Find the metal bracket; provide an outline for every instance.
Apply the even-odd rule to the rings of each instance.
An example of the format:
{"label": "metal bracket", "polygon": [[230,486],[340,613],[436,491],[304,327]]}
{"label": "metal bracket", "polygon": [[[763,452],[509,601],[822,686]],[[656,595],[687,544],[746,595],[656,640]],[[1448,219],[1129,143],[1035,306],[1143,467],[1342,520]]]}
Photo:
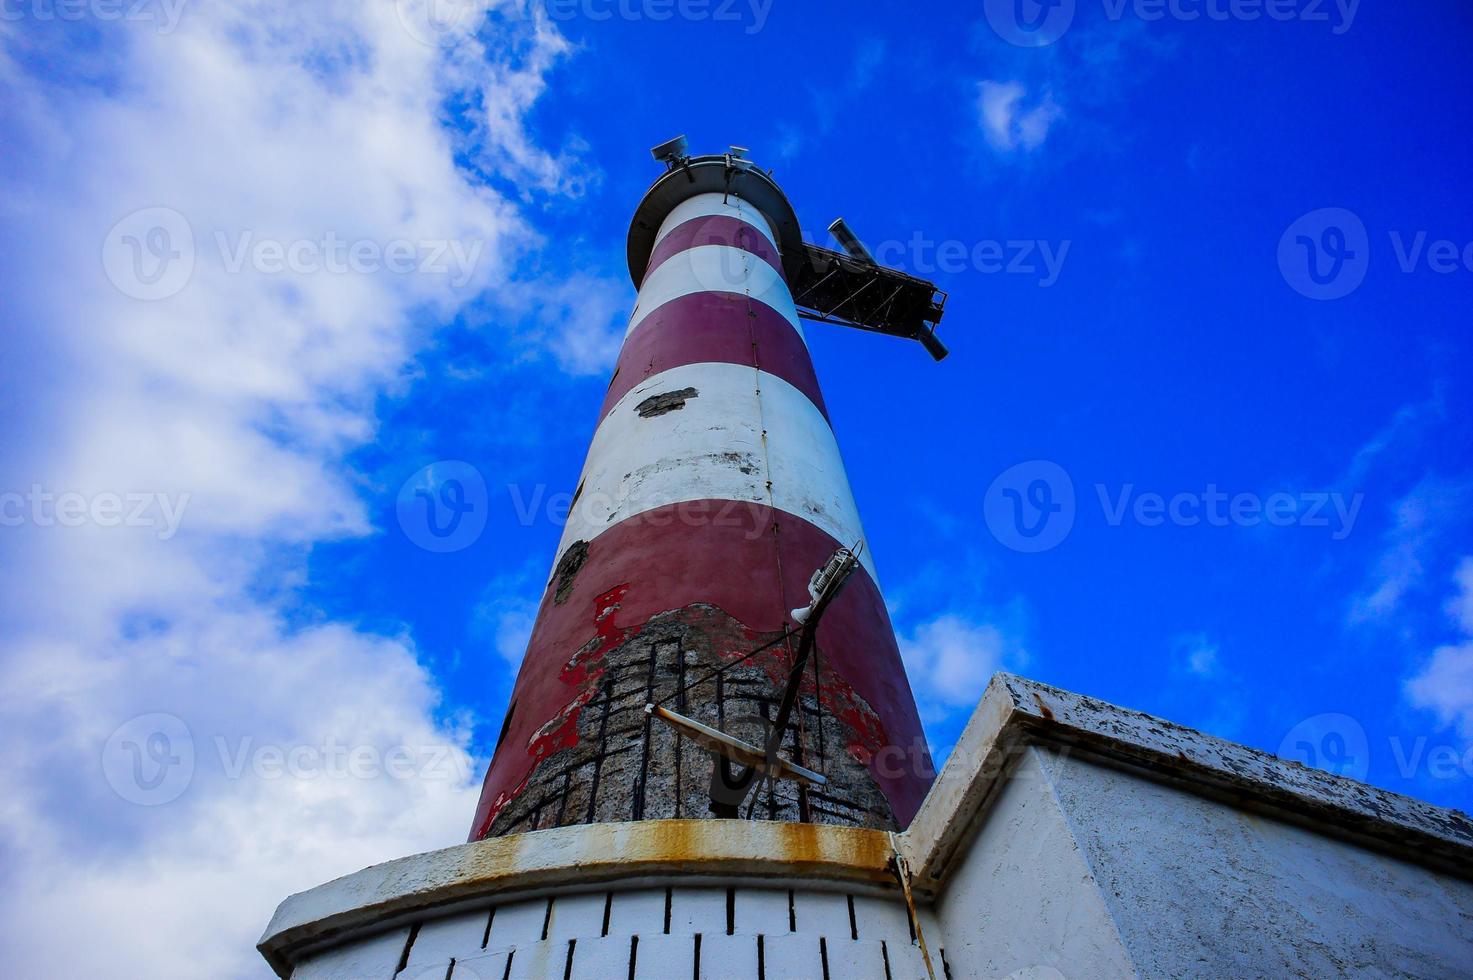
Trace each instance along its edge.
{"label": "metal bracket", "polygon": [[657,705],[647,704],[645,708],[646,714],[667,724],[715,755],[777,779],[797,781],[816,786],[827,786],[826,777],[778,755],[767,757],[763,749],[740,740],[719,730]]}

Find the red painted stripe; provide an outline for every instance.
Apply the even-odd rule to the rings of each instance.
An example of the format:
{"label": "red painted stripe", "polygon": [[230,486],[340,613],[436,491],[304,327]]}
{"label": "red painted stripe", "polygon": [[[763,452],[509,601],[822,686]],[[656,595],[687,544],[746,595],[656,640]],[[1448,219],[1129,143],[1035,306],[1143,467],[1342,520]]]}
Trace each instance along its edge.
{"label": "red painted stripe", "polygon": [[652,252],[645,275],[646,279],[661,264],[678,254],[691,248],[707,245],[727,245],[750,253],[766,262],[782,276],[783,272],[780,254],[771,241],[750,223],[728,215],[707,215],[690,219],[675,227],[661,239]]}
{"label": "red painted stripe", "polygon": [[[512,698],[516,708],[486,777],[470,839],[483,838],[500,808],[522,790],[534,769],[533,742],[569,737],[559,718],[567,719],[576,733],[576,715],[589,689],[587,673],[596,668],[596,655],[570,665],[573,655],[601,636],[608,646],[660,613],[699,603],[712,603],[757,633],[781,630],[788,609],[808,604],[807,580],[840,543],[804,520],[759,504],[706,500],[662,507],[619,523],[594,539],[564,603],[553,602],[554,583],[544,597]],[[932,780],[924,735],[882,596],[871,576],[861,567],[829,609],[819,629],[818,644],[822,661],[874,710],[874,716],[840,717],[859,735],[851,752],[866,763],[903,827],[915,814]]]}
{"label": "red painted stripe", "polygon": [[684,295],[656,309],[635,328],[624,344],[599,416],[602,420],[625,394],[648,378],[675,367],[699,363],[730,363],[757,367],[784,380],[806,394],[824,416],[828,416],[809,352],[802,338],[787,319],[767,305],[733,293],[703,292]]}

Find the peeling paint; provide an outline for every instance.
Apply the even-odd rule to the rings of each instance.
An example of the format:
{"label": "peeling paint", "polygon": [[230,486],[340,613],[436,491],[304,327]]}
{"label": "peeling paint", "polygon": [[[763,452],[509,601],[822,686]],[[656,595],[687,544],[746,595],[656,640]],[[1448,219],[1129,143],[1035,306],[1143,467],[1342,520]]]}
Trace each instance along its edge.
{"label": "peeling paint", "polygon": [[577,574],[587,560],[589,552],[588,542],[584,540],[574,541],[561,555],[554,575],[556,584],[555,602],[560,604],[566,601],[572,590]]}
{"label": "peeling paint", "polygon": [[[695,719],[749,740],[762,741],[789,671],[788,651],[781,644],[742,661],[752,650],[781,637],[781,633],[754,631],[717,608],[704,603],[657,614],[641,625],[619,625],[616,618],[627,585],[599,596],[595,603],[594,635],[560,671],[572,699],[535,734],[528,748],[535,764],[526,782],[497,807],[490,826],[492,837],[582,823],[707,816],[712,757],[691,741],[662,726],[649,726],[642,708],[647,701],[662,701]],[[843,677],[823,668],[817,689],[810,673],[804,680],[799,701],[804,737],[792,751],[801,764],[824,771],[830,783],[820,791],[783,783],[758,789],[753,813],[761,818],[890,829],[897,825],[891,806],[869,772],[870,760],[884,744],[884,728],[875,712]]]}

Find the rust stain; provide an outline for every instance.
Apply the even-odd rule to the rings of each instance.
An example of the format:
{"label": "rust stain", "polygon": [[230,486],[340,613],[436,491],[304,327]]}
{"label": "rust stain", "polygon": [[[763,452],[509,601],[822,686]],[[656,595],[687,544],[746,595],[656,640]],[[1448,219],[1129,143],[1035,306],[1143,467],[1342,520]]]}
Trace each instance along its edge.
{"label": "rust stain", "polygon": [[1053,721],[1055,718],[1053,711],[1047,706],[1037,692],[1033,692],[1033,697],[1038,707],[1041,714],[1046,720]]}

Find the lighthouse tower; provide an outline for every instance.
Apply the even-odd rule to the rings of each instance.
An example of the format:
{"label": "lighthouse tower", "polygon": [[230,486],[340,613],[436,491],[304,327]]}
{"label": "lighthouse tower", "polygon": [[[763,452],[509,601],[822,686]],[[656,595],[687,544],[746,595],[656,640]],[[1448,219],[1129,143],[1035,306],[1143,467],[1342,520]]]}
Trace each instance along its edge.
{"label": "lighthouse tower", "polygon": [[283,980],[668,980],[780,980],[1162,976],[1466,976],[1473,951],[1473,822],[1467,817],[1021,677],[996,674],[934,783],[916,712],[804,335],[805,321],[825,321],[917,340],[938,360],[946,355],[934,332],[944,300],[931,283],[880,266],[841,221],[831,227],[844,252],[804,242],[783,192],[740,151],[691,158],[679,139],[654,151],[667,169],[640,201],[628,236],[629,269],[639,291],[467,842],[370,867],[283,900],[257,947]]}
{"label": "lighthouse tower", "polygon": [[[768,741],[803,640],[792,612],[810,605],[809,578],[841,548],[857,556],[857,566],[815,630],[784,732],[775,733],[785,757],[823,780],[764,778],[745,795],[741,813],[761,819],[896,829],[910,821],[932,777],[919,721],[790,285],[810,272],[795,213],[776,183],[737,152],[695,159],[667,150],[668,172],[644,195],[629,229],[628,262],[638,293],[475,817],[472,840],[576,824],[712,816],[712,784],[723,763],[699,737],[702,726],[757,746]],[[695,728],[661,724],[655,704],[695,723]]]}

